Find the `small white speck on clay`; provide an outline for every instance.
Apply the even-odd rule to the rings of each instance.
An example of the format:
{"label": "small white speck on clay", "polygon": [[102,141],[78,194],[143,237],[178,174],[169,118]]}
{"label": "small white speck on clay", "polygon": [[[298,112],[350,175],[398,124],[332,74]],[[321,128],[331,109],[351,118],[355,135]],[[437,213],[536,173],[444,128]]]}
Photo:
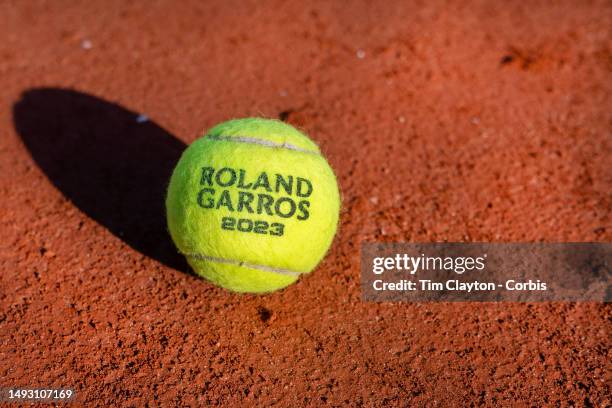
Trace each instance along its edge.
{"label": "small white speck on clay", "polygon": [[86,39],[84,40],[82,40],[81,45],[82,48],[86,50],[88,50],[92,48],[93,46],[92,42],[90,40]]}
{"label": "small white speck on clay", "polygon": [[403,116],[399,116],[397,120],[398,120],[399,123],[405,123],[405,117]]}
{"label": "small white speck on clay", "polygon": [[358,50],[357,50],[356,54],[357,58],[362,59],[364,59],[366,55],[365,51],[361,49],[360,49]]}
{"label": "small white speck on clay", "polygon": [[280,89],[279,94],[281,97],[286,97],[288,94],[286,90],[281,90]]}

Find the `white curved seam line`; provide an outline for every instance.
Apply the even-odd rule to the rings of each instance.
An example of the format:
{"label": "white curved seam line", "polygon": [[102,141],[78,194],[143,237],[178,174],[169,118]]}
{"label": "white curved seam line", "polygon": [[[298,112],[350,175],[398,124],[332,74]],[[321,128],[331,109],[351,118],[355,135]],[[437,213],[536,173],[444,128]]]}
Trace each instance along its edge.
{"label": "white curved seam line", "polygon": [[288,269],[271,267],[266,265],[254,264],[246,262],[230,259],[209,256],[201,254],[195,253],[184,253],[183,255],[187,257],[193,258],[199,260],[208,261],[227,264],[246,267],[263,271],[267,272],[271,272],[295,277],[299,277],[302,273]]}
{"label": "white curved seam line", "polygon": [[309,154],[320,155],[320,153],[315,151],[308,150],[291,144],[286,142],[282,144],[256,138],[245,136],[233,136],[213,135],[209,135],[205,137],[212,140],[230,141],[231,142],[253,144],[273,148],[280,148],[300,152]]}

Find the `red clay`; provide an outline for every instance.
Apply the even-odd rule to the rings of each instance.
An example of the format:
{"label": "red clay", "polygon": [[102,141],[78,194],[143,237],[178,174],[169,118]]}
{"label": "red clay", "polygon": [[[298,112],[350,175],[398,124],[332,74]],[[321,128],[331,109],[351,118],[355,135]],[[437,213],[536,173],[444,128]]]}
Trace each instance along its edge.
{"label": "red clay", "polygon": [[[610,305],[593,303],[495,304],[371,304],[360,300],[359,249],[363,241],[610,241],[612,89],[611,2],[380,2],[220,2],[16,1],[0,5],[0,227],[0,386],[75,387],[80,406],[191,406],[208,404],[230,406],[465,406],[610,406]],[[214,124],[233,117],[256,116],[280,117],[302,128],[318,142],[337,173],[343,196],[341,227],[329,255],[315,272],[283,291],[265,296],[233,295],[190,274],[163,227],[163,195],[168,173],[184,146]],[[146,114],[150,121],[138,124],[137,115]]]}

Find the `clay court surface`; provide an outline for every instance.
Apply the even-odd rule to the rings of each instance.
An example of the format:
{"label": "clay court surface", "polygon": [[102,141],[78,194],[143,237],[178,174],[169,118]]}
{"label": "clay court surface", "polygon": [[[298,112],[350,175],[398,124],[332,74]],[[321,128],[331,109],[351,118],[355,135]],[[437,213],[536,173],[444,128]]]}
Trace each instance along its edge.
{"label": "clay court surface", "polygon": [[[244,2],[0,1],[0,385],[4,387],[74,387],[79,405],[90,406],[532,406],[610,406],[611,306],[603,303],[365,303],[360,299],[360,243],[365,242],[532,242],[610,242],[612,123],[612,3],[604,1],[521,2],[393,2]],[[162,202],[169,175],[182,150],[214,123],[245,115],[279,118],[305,130],[319,145],[338,175],[343,201],[339,231],[327,257],[313,273],[283,291],[264,296],[232,294],[192,275],[167,234]]]}

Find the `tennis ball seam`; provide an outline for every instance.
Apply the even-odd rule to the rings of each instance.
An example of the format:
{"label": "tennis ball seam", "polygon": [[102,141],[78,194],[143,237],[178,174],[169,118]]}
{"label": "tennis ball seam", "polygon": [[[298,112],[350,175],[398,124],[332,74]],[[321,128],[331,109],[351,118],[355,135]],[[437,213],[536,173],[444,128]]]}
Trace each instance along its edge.
{"label": "tennis ball seam", "polygon": [[267,272],[271,272],[294,277],[299,277],[302,273],[294,270],[283,268],[272,267],[267,265],[251,263],[227,258],[215,257],[202,254],[198,253],[183,253],[183,255],[189,258],[193,258],[198,260],[228,264],[242,267],[246,267]]}
{"label": "tennis ball seam", "polygon": [[248,136],[243,136],[207,135],[206,138],[210,140],[225,141],[258,145],[271,148],[279,148],[320,156],[321,152],[305,149],[286,142],[282,143],[277,143],[270,141]]}

